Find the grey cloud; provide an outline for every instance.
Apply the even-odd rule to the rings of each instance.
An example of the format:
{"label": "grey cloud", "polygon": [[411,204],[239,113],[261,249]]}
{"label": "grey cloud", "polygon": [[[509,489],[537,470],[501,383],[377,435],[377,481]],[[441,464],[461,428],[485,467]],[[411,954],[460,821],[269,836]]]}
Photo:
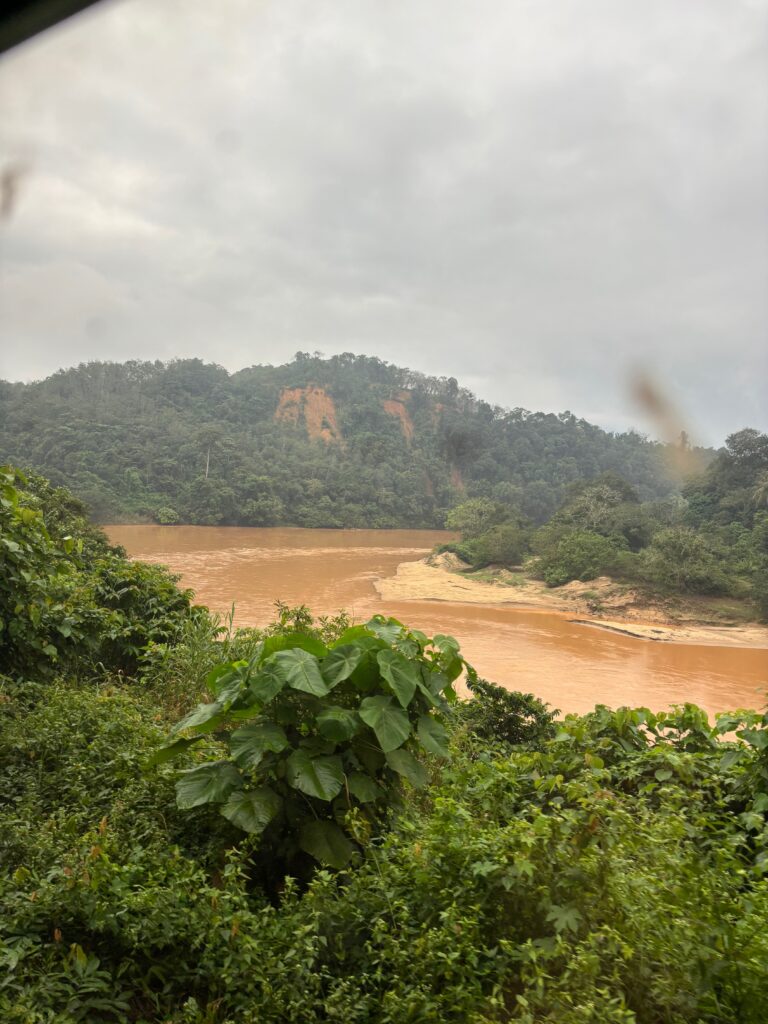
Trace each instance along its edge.
{"label": "grey cloud", "polygon": [[766,428],[768,221],[768,8],[761,2],[708,0],[553,0],[549,3],[451,0],[225,2],[121,0],[24,47],[0,64],[0,108],[8,153],[32,158],[34,170],[14,219],[6,225],[0,299],[6,347],[0,366],[5,377],[36,377],[82,359],[200,355],[231,367],[287,359],[297,348],[363,351],[428,372],[455,376],[492,402],[586,414],[607,427],[647,426],[628,402],[627,375],[637,364],[650,366],[704,440],[717,442],[747,422]]}

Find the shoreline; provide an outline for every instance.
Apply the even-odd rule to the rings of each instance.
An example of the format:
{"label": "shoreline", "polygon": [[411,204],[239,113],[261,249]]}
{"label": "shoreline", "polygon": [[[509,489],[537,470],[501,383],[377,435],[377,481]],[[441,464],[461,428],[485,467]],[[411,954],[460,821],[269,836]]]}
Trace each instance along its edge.
{"label": "shoreline", "polygon": [[479,579],[459,572],[462,564],[453,556],[441,555],[399,564],[393,577],[378,579],[374,584],[377,592],[384,601],[417,601],[462,603],[540,611],[566,616],[577,625],[605,630],[640,640],[709,646],[768,649],[768,627],[757,623],[722,625],[682,617],[673,622],[663,606],[642,601],[637,593],[605,577],[585,583],[575,581],[558,588],[549,588],[541,582],[503,570]]}

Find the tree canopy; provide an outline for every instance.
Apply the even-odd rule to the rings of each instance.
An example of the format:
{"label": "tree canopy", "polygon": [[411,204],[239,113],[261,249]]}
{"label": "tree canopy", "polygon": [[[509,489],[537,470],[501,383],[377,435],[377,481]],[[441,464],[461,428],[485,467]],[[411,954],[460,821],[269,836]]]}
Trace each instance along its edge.
{"label": "tree canopy", "polygon": [[66,484],[86,503],[96,520],[225,525],[331,527],[442,527],[445,511],[468,497],[514,506],[534,524],[548,520],[573,485],[609,472],[623,476],[643,501],[673,493],[678,485],[668,471],[665,446],[632,432],[615,435],[570,414],[539,413],[489,406],[450,378],[429,377],[370,357],[342,354],[327,359],[301,352],[284,366],[255,366],[233,373],[199,360],[83,364],[32,384],[0,383],[0,459],[44,473],[55,484]]}

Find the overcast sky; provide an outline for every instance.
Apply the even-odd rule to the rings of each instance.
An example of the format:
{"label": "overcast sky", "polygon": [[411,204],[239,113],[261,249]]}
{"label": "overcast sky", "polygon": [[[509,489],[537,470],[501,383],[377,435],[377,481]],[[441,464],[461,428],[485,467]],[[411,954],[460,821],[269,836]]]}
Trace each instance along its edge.
{"label": "overcast sky", "polygon": [[768,430],[768,0],[217,0],[123,0],[102,5],[0,58],[2,162],[26,164],[13,212],[0,226],[1,377],[30,380],[85,360],[199,356],[230,368],[287,361],[296,350],[365,353],[440,376],[454,376],[492,404],[577,413],[611,429],[658,431],[629,397],[628,376],[640,366],[653,374],[699,440],[713,444],[748,423]]}

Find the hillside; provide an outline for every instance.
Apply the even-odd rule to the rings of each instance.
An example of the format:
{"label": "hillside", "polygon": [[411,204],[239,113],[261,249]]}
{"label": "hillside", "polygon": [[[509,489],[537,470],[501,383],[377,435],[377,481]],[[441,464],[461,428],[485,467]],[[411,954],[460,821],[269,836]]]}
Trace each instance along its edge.
{"label": "hillside", "polygon": [[431,378],[372,358],[347,354],[324,359],[299,353],[284,366],[255,366],[230,374],[219,366],[196,360],[83,364],[32,384],[0,383],[0,461],[27,466],[74,490],[99,521],[140,521],[320,527],[432,527],[442,525],[444,511],[467,497],[481,496],[517,506],[534,523],[544,522],[558,506],[568,484],[613,470],[631,483],[642,500],[662,497],[676,488],[666,468],[665,447],[633,433],[611,434],[567,412],[559,415],[493,408],[448,378]]}

